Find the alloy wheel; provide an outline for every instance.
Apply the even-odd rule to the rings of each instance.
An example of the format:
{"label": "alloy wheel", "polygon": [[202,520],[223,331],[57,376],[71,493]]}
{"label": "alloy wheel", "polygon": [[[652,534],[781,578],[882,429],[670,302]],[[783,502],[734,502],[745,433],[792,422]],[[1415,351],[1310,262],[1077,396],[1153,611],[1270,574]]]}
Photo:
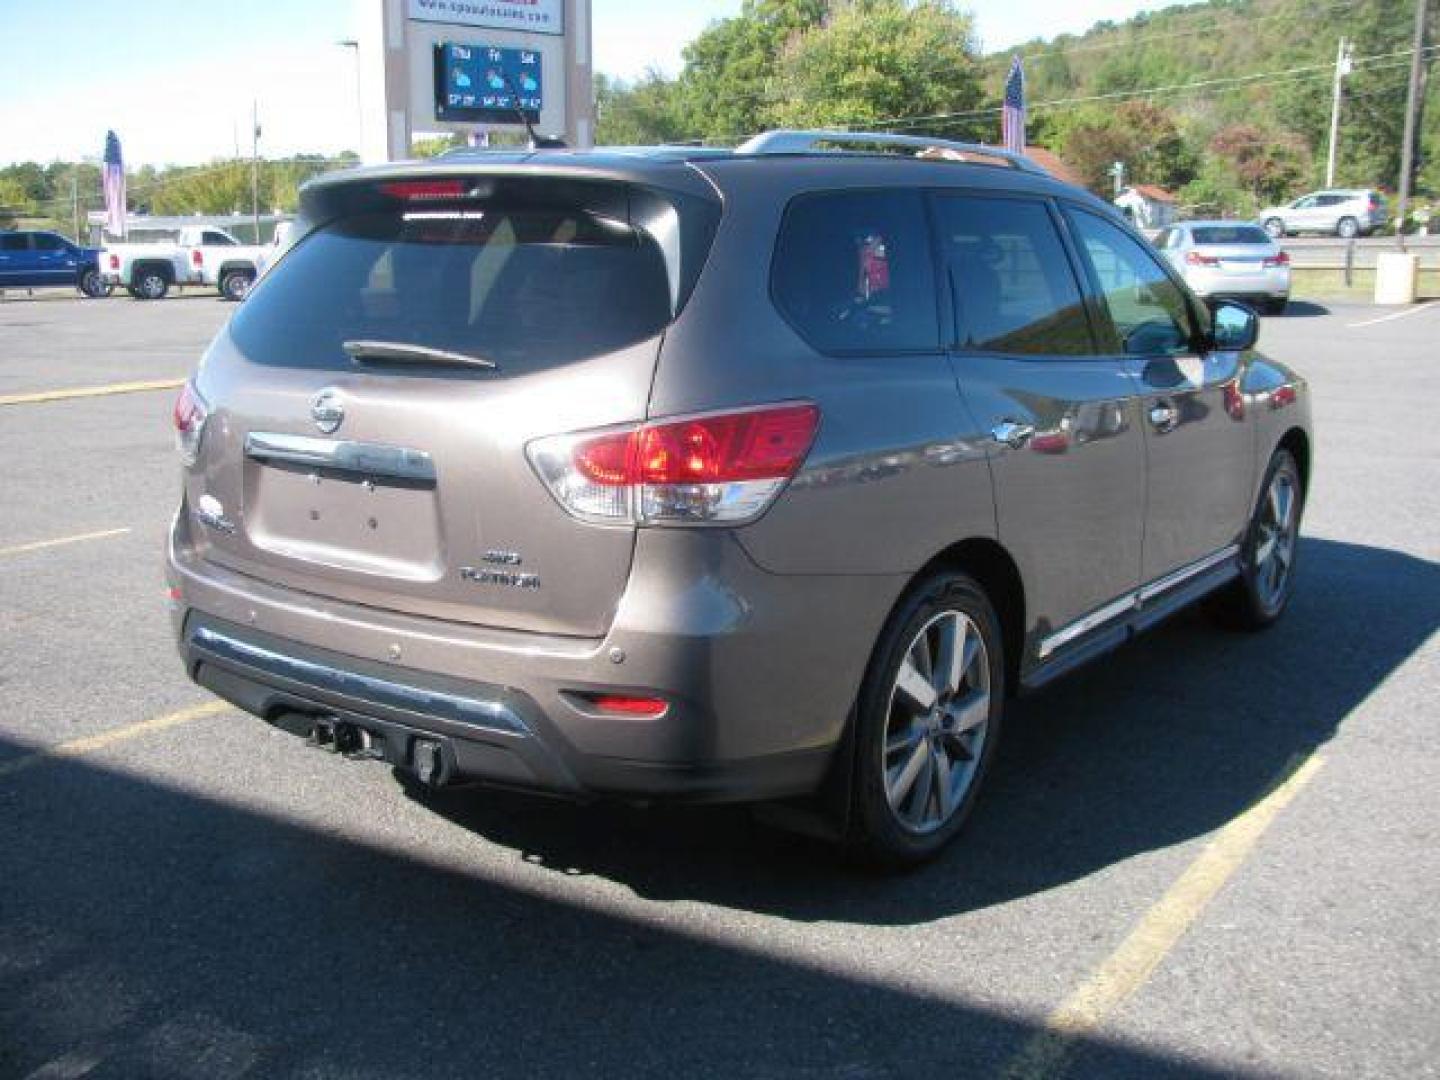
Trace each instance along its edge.
{"label": "alloy wheel", "polygon": [[1298,495],[1296,477],[1292,470],[1282,467],[1275,472],[1261,507],[1256,526],[1253,559],[1253,567],[1256,591],[1267,608],[1276,608],[1283,599],[1292,569],[1298,530]]}
{"label": "alloy wheel", "polygon": [[990,664],[987,649],[978,625],[964,612],[948,611],[936,615],[917,633],[904,654],[892,688],[882,753],[886,799],[898,822],[911,833],[930,833],[943,826],[962,804],[979,768],[991,710]]}

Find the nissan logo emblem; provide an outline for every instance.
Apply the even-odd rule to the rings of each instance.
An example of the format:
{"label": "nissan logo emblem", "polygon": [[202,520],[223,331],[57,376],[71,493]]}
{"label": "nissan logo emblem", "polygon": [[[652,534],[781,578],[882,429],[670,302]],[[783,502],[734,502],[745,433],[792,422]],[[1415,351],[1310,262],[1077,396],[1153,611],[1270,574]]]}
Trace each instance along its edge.
{"label": "nissan logo emblem", "polygon": [[317,393],[311,402],[310,409],[311,418],[322,433],[329,434],[335,432],[340,426],[346,414],[338,391],[333,388],[328,388]]}

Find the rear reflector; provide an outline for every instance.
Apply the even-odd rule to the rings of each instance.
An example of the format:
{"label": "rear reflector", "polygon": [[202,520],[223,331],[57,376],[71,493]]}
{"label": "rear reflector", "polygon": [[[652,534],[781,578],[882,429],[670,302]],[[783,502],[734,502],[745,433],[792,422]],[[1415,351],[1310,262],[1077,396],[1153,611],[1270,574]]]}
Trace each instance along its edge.
{"label": "rear reflector", "polygon": [[1290,265],[1290,258],[1287,252],[1278,252],[1275,256],[1267,257],[1264,261],[1265,268],[1286,267]]}
{"label": "rear reflector", "polygon": [[665,421],[595,434],[579,433],[540,439],[526,448],[533,465],[559,502],[573,514],[586,520],[665,524],[742,522],[752,520],[765,510],[804,461],[818,428],[819,409],[811,403],[797,403]]}
{"label": "rear reflector", "polygon": [[597,712],[626,716],[656,718],[664,714],[668,708],[668,702],[661,698],[608,694],[586,694],[576,695]]}

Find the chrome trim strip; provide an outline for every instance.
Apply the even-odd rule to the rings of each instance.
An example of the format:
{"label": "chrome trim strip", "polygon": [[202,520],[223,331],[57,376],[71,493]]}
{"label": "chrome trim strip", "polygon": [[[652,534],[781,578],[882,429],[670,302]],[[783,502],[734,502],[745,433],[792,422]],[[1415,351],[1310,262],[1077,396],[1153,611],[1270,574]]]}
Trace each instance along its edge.
{"label": "chrome trim strip", "polygon": [[1038,659],[1044,660],[1061,647],[1107,622],[1156,598],[1199,575],[1237,556],[1240,550],[1239,544],[1232,544],[1223,549],[1175,571],[1084,616],[1041,640],[1038,650]]}
{"label": "chrome trim strip", "polygon": [[432,457],[423,451],[397,446],[265,432],[252,432],[246,435],[244,449],[246,456],[259,461],[275,461],[304,467],[323,468],[372,476],[434,483],[437,479]]}
{"label": "chrome trim strip", "polygon": [[1240,549],[1238,544],[1232,544],[1223,549],[1175,571],[1143,587],[1138,594],[1141,603],[1147,602],[1229,559],[1238,555]]}
{"label": "chrome trim strip", "polygon": [[1075,621],[1041,641],[1039,648],[1039,658],[1043,660],[1062,646],[1115,618],[1135,608],[1138,604],[1138,594],[1131,593],[1106,605]]}
{"label": "chrome trim strip", "polygon": [[201,627],[193,634],[192,643],[219,660],[244,664],[267,674],[350,699],[363,706],[367,702],[470,726],[510,734],[530,735],[530,730],[512,709],[499,702],[472,699],[345,670],[281,653]]}

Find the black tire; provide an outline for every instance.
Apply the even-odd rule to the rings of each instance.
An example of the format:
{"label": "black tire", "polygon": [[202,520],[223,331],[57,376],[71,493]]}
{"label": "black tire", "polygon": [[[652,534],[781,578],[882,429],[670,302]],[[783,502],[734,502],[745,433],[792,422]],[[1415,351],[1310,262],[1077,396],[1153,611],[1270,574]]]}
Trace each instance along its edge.
{"label": "black tire", "polygon": [[114,287],[112,283],[106,282],[96,268],[92,267],[83,271],[77,283],[77,288],[84,296],[94,299],[105,298],[111,295]]}
{"label": "black tire", "polygon": [[1283,220],[1279,218],[1268,218],[1262,225],[1266,233],[1273,239],[1277,240],[1282,239],[1286,236],[1286,232]]}
{"label": "black tire", "polygon": [[[978,796],[998,742],[1005,698],[1005,662],[1003,640],[995,610],[980,585],[967,575],[939,571],[916,584],[894,612],[881,635],[864,678],[854,717],[855,755],[847,845],[852,856],[869,865],[892,870],[917,865],[936,856],[963,827]],[[965,759],[964,788],[953,792],[949,816],[923,830],[903,820],[904,799],[899,809],[892,806],[887,779],[887,758],[902,774],[905,754],[932,754],[931,763],[923,767],[925,789],[923,815],[932,807],[939,813],[941,805],[934,754],[950,744],[938,731],[888,753],[886,747],[898,741],[893,726],[898,702],[905,701],[897,685],[901,667],[921,644],[920,636],[954,613],[965,618],[957,624],[977,633],[985,651],[976,655],[973,671],[960,674],[985,675],[989,704],[974,715],[984,715],[983,725],[969,735],[979,734],[977,751]],[[908,720],[911,730],[924,729],[925,719],[913,714]],[[914,779],[911,793],[920,793],[921,780]],[[958,688],[954,697],[957,707],[962,698]],[[951,761],[944,774],[953,778]],[[976,692],[973,685],[963,693]]]}
{"label": "black tire", "polygon": [[1357,237],[1360,233],[1359,223],[1355,218],[1347,216],[1342,218],[1337,222],[1336,231],[1336,235],[1345,239],[1351,239]]}
{"label": "black tire", "polygon": [[242,270],[226,271],[221,277],[219,283],[219,291],[221,296],[228,301],[239,302],[245,299],[255,279],[254,271]]}
{"label": "black tire", "polygon": [[170,280],[160,271],[153,268],[145,268],[135,272],[131,295],[142,300],[156,300],[163,299],[168,293],[170,286]]}
{"label": "black tire", "polygon": [[[1223,625],[1236,629],[1256,631],[1271,627],[1283,614],[1293,593],[1296,559],[1299,551],[1298,534],[1304,508],[1305,492],[1298,464],[1290,451],[1283,447],[1276,450],[1267,468],[1258,499],[1241,544],[1239,577],[1214,595],[1208,603],[1209,612]],[[1272,516],[1270,502],[1277,478],[1288,486],[1294,501],[1288,516],[1289,538],[1267,547],[1272,538],[1269,523]],[[1270,560],[1280,557],[1282,551],[1286,553],[1283,580],[1276,589],[1270,576],[1275,570]]]}

